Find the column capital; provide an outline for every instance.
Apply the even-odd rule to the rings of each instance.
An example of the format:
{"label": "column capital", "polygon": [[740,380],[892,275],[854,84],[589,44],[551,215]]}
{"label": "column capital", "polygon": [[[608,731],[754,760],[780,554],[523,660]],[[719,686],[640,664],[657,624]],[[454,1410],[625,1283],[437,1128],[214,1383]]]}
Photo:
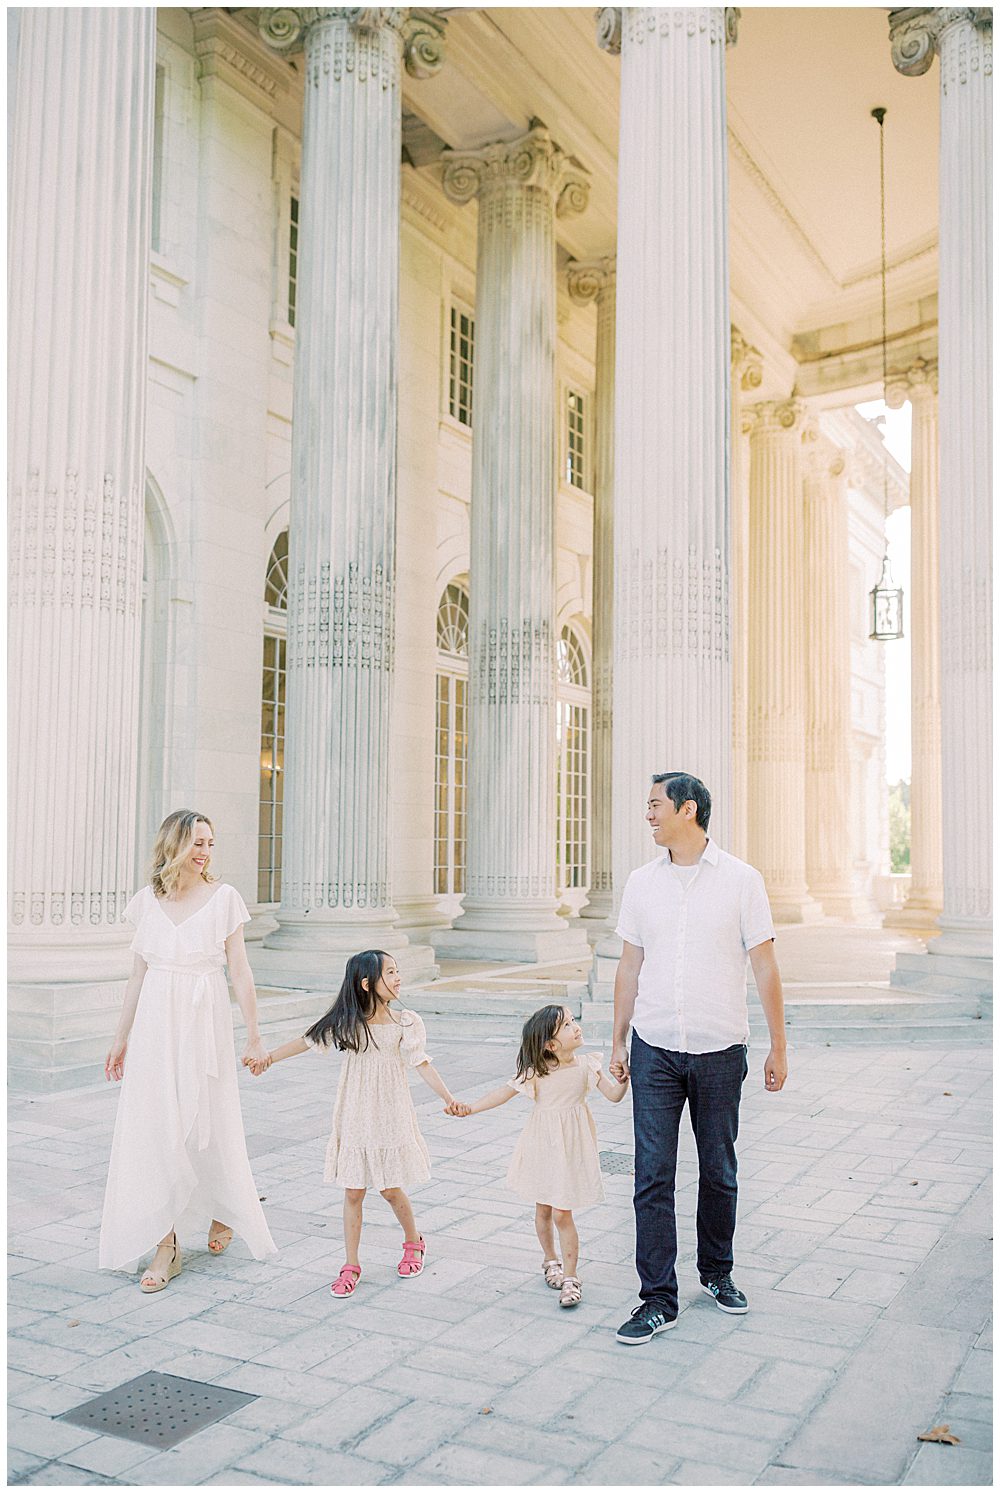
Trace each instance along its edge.
{"label": "column capital", "polygon": [[699,31],[711,30],[711,41],[725,40],[726,45],[734,45],[737,40],[738,24],[741,12],[738,7],[675,8],[671,10],[654,7],[625,8],[619,7],[600,7],[596,13],[596,38],[599,48],[613,55],[621,54],[624,19],[628,25],[630,39],[641,43],[648,34],[658,31],[665,36],[671,28],[685,28],[690,36]]}
{"label": "column capital", "polygon": [[936,359],[928,360],[919,357],[907,368],[890,371],[887,381],[886,392],[886,402],[891,409],[898,409],[905,402],[915,397],[936,395],[938,390],[938,363]]}
{"label": "column capital", "polygon": [[595,300],[599,302],[602,296],[610,289],[614,290],[616,282],[616,256],[611,255],[585,261],[571,260],[567,266],[567,280],[569,295],[576,304],[583,305]]}
{"label": "column capital", "polygon": [[[907,76],[920,76],[929,70],[940,47],[941,38],[951,26],[965,22],[984,32],[984,40],[992,38],[992,7],[962,7],[958,8],[898,8],[889,10],[889,24],[892,59],[897,70]],[[987,71],[991,71],[991,46]],[[958,81],[966,81],[960,73]]]}
{"label": "column capital", "polygon": [[735,325],[731,325],[731,371],[740,389],[746,392],[751,392],[761,386],[763,379],[763,356],[757,348],[749,344]]}
{"label": "column capital", "polygon": [[569,216],[583,211],[589,198],[590,183],[587,171],[575,158],[567,155],[553,140],[544,125],[536,122],[527,134],[511,142],[498,142],[474,151],[443,151],[443,190],[450,201],[462,206],[475,198],[514,186],[546,189],[554,201],[557,217]]}
{"label": "column capital", "polygon": [[820,479],[827,477],[837,478],[843,476],[846,470],[846,459],[844,451],[823,432],[817,420],[812,418],[806,421],[802,433],[802,443],[803,455],[807,470],[811,477]]}
{"label": "column capital", "polygon": [[[307,31],[322,21],[343,21],[360,33],[371,33],[387,28],[397,31],[401,39],[405,69],[415,78],[427,78],[439,71],[444,59],[444,39],[447,17],[443,10],[397,7],[370,8],[356,7],[283,7],[259,11],[259,32],[264,41],[277,52],[288,55],[302,49]],[[335,76],[339,74],[334,63]]]}
{"label": "column capital", "polygon": [[764,433],[781,433],[796,434],[801,433],[806,415],[806,406],[803,401],[793,398],[783,401],[763,401],[748,407],[746,413],[748,417],[748,429],[751,434]]}

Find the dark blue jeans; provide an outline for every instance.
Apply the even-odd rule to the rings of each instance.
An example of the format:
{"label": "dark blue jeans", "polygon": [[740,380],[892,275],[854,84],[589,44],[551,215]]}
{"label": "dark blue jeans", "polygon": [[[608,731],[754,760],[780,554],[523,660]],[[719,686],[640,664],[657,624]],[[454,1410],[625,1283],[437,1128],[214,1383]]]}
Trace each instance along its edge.
{"label": "dark blue jeans", "polygon": [[687,1101],[699,1159],[697,1219],[698,1269],[702,1281],[732,1272],[737,1203],[737,1162],[735,1148],[742,1085],[748,1071],[746,1047],[740,1043],[719,1051],[691,1054],[653,1047],[633,1033],[630,1059],[635,1147],[636,1266],[640,1277],[642,1300],[658,1299],[668,1316],[677,1314],[675,1179],[680,1117]]}

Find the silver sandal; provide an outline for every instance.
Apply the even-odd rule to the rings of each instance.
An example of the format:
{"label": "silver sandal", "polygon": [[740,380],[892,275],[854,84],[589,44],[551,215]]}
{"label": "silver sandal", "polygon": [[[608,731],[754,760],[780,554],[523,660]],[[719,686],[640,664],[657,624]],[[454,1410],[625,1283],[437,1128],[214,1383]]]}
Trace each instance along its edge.
{"label": "silver sandal", "polygon": [[577,1306],[582,1298],[582,1287],[579,1278],[574,1276],[565,1276],[563,1282],[560,1295],[560,1307],[568,1308]]}
{"label": "silver sandal", "polygon": [[562,1287],[564,1279],[562,1260],[552,1259],[543,1262],[543,1272],[546,1285],[554,1290],[558,1290]]}

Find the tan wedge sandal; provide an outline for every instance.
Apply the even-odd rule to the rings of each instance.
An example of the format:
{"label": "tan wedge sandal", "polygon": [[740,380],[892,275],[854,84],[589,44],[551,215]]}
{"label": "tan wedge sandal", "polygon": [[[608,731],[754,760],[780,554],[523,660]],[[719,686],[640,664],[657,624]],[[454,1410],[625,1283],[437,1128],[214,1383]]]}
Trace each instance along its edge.
{"label": "tan wedge sandal", "polygon": [[231,1227],[220,1224],[215,1232],[210,1226],[208,1241],[208,1250],[215,1255],[220,1255],[224,1253],[232,1242],[234,1235]]}
{"label": "tan wedge sandal", "polygon": [[175,1231],[172,1235],[173,1243],[173,1255],[165,1275],[150,1269],[145,1272],[139,1283],[140,1289],[144,1294],[151,1294],[164,1290],[171,1280],[181,1273],[182,1262]]}

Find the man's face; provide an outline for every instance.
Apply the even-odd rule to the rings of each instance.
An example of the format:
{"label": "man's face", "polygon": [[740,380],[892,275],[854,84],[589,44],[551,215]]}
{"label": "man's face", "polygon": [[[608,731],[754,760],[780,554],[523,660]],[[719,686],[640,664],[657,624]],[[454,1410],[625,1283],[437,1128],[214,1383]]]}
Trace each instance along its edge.
{"label": "man's face", "polygon": [[653,783],[648,797],[646,818],[651,827],[654,843],[661,848],[668,848],[675,842],[685,823],[685,809],[691,805],[681,805],[679,810],[667,796],[663,784]]}

